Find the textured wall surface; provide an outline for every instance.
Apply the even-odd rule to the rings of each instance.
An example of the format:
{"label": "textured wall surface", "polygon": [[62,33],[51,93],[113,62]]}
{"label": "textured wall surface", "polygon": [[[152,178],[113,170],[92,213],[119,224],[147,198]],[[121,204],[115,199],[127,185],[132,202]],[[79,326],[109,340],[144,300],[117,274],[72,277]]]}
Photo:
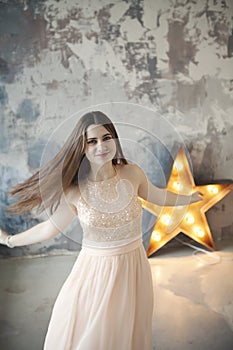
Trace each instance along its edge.
{"label": "textured wall surface", "polygon": [[[196,184],[225,180],[232,180],[233,158],[232,140],[233,136],[233,34],[232,30],[233,0],[205,0],[196,1],[186,0],[132,0],[118,1],[114,0],[0,1],[0,116],[1,120],[0,133],[0,208],[1,226],[13,233],[19,232],[44,219],[42,214],[39,218],[33,213],[24,216],[10,217],[3,211],[9,200],[7,193],[10,186],[27,178],[40,166],[43,153],[48,157],[54,155],[71,130],[80,115],[90,109],[99,109],[107,113],[116,123],[129,159],[141,165],[157,185],[164,186],[169,175],[171,160],[180,144],[184,143],[190,153]],[[232,208],[232,194],[209,212],[212,231],[221,236],[232,234],[233,229]],[[1,248],[1,254],[11,254],[15,255],[41,253],[56,248],[77,249],[78,245],[74,243],[63,234],[48,242],[12,250]],[[76,237],[82,234],[76,222],[67,232],[70,237]],[[144,226],[148,228],[147,218],[145,214]]]}

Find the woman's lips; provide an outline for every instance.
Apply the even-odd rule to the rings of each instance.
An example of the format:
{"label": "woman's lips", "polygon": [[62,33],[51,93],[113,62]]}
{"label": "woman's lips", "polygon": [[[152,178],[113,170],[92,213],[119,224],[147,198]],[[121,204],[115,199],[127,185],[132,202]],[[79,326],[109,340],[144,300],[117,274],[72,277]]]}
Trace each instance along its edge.
{"label": "woman's lips", "polygon": [[105,153],[98,154],[95,156],[99,157],[103,157],[109,154],[109,152],[105,152]]}

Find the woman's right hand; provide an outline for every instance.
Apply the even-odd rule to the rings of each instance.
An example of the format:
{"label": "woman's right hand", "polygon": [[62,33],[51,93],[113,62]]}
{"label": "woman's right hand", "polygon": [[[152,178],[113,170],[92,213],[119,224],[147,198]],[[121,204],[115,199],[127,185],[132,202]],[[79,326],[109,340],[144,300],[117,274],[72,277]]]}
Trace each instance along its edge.
{"label": "woman's right hand", "polygon": [[0,227],[0,244],[8,245],[6,244],[6,240],[9,235],[9,234],[2,229]]}

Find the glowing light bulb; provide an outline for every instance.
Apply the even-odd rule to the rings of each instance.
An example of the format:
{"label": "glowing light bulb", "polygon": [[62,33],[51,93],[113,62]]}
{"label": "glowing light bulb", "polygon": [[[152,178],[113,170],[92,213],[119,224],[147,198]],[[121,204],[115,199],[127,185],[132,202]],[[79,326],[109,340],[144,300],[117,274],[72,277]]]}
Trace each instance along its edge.
{"label": "glowing light bulb", "polygon": [[203,230],[200,230],[198,233],[198,237],[203,238],[205,234]]}
{"label": "glowing light bulb", "polygon": [[161,233],[160,235],[159,231],[153,231],[152,236],[151,236],[154,241],[159,242],[161,239]]}
{"label": "glowing light bulb", "polygon": [[185,215],[185,219],[188,224],[193,224],[195,220],[193,216],[192,215],[188,213],[188,214]]}
{"label": "glowing light bulb", "polygon": [[181,191],[183,189],[183,185],[177,181],[176,180],[173,184],[173,188],[178,191]]}
{"label": "glowing light bulb", "polygon": [[194,230],[195,234],[199,237],[201,238],[204,237],[205,233],[200,227],[195,227]]}
{"label": "glowing light bulb", "polygon": [[174,163],[174,167],[175,166],[177,170],[182,170],[183,168],[183,164],[181,162],[177,161],[175,161]]}
{"label": "glowing light bulb", "polygon": [[207,188],[208,191],[213,194],[217,194],[219,192],[217,186],[212,185],[208,185]]}
{"label": "glowing light bulb", "polygon": [[170,215],[166,214],[164,215],[162,215],[161,220],[161,221],[163,224],[168,226],[172,224],[172,219]]}

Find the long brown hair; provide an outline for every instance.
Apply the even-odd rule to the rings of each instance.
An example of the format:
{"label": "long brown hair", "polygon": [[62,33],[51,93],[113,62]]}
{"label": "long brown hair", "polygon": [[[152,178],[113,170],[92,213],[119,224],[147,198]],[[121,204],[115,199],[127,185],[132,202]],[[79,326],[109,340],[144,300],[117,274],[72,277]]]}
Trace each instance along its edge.
{"label": "long brown hair", "polygon": [[[89,163],[85,155],[85,145],[87,128],[91,125],[103,125],[109,132],[115,140],[116,146],[116,152],[115,156],[112,160],[112,165],[121,164],[127,164],[127,160],[124,157],[115,127],[109,118],[103,113],[99,111],[95,111],[87,113],[81,117],[71,134],[61,149],[52,160],[43,166],[33,175],[25,181],[13,187],[9,192],[11,196],[18,199],[18,201],[9,205],[7,209],[12,215],[18,215],[26,212],[36,207],[39,213],[48,208],[53,214],[59,204],[62,194],[72,185],[78,185],[81,180],[88,176],[90,169]],[[80,166],[82,162],[82,168]]]}

